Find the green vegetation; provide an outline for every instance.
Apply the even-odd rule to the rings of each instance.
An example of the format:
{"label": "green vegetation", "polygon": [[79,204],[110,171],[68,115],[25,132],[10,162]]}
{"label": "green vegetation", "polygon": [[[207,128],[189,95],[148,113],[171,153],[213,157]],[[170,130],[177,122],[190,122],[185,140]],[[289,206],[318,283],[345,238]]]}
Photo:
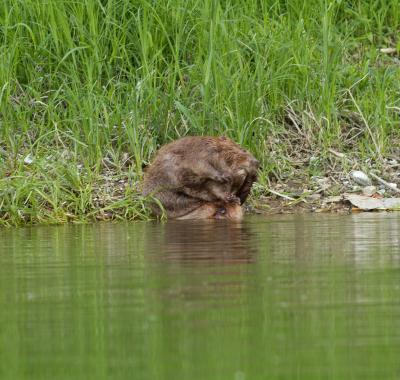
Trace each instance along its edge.
{"label": "green vegetation", "polygon": [[[281,178],[289,173],[296,160],[311,156],[324,157],[329,146],[377,159],[385,155],[399,136],[400,84],[397,32],[400,26],[400,9],[396,0],[379,1],[227,0],[164,0],[3,0],[0,9],[0,217],[2,224],[78,221],[114,217],[134,219],[149,217],[138,191],[143,166],[161,144],[186,134],[225,134],[247,147],[263,162],[260,191],[270,175]],[[380,48],[397,48],[392,54],[382,53]],[[318,171],[314,159],[310,172]]]}

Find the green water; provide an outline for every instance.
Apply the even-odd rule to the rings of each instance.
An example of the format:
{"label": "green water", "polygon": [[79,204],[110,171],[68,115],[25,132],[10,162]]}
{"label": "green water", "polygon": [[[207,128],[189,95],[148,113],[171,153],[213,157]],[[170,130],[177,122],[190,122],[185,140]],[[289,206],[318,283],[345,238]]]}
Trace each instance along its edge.
{"label": "green water", "polygon": [[233,379],[400,379],[400,213],[380,214],[375,213],[350,216],[316,215],[267,218],[250,216],[241,224],[218,222],[189,222],[106,224],[85,226],[38,227],[0,230],[0,379]]}

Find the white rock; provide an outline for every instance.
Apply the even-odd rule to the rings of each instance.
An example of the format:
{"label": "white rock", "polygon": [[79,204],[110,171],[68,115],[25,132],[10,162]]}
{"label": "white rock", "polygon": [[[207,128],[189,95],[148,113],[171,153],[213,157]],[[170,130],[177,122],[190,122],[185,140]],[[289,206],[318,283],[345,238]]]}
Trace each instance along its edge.
{"label": "white rock", "polygon": [[355,206],[363,210],[371,210],[375,209],[386,210],[395,210],[399,209],[400,205],[400,198],[385,198],[379,199],[360,195],[352,194],[344,194],[344,198],[348,200]]}
{"label": "white rock", "polygon": [[370,179],[364,172],[360,171],[352,171],[350,174],[351,177],[353,181],[362,186],[370,186],[372,183]]}
{"label": "white rock", "polygon": [[30,154],[28,154],[24,159],[24,163],[27,164],[31,164],[34,160],[33,156]]}

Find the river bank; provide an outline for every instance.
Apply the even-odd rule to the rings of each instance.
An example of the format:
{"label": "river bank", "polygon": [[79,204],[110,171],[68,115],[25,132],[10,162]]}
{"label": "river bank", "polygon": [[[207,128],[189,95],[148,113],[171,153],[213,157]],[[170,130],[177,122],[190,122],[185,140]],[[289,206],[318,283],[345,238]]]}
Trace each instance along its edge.
{"label": "river bank", "polygon": [[[18,172],[8,171],[0,182],[3,187],[2,207],[0,209],[0,224],[5,225],[82,223],[111,220],[151,220],[147,200],[139,194],[142,175],[135,172],[134,157],[122,153],[121,159],[104,158],[100,167],[90,170],[82,164],[77,164],[63,151],[58,157],[54,154],[41,159],[31,156],[19,157]],[[375,160],[364,159],[354,154],[346,155],[331,149],[316,158],[311,151],[309,157],[303,153],[302,158],[279,175],[275,172],[267,173],[261,168],[258,182],[253,185],[252,193],[245,207],[246,213],[260,213],[268,215],[281,213],[332,212],[348,213],[357,209],[345,198],[345,194],[365,194],[376,199],[395,197],[399,195],[396,186],[400,187],[400,164],[398,148],[394,148],[386,157],[381,157]],[[356,182],[351,175],[356,170],[362,170],[388,183],[393,189],[372,178],[371,183],[362,185]],[[296,156],[300,154],[298,150],[293,150]],[[294,162],[294,155],[289,158]]]}

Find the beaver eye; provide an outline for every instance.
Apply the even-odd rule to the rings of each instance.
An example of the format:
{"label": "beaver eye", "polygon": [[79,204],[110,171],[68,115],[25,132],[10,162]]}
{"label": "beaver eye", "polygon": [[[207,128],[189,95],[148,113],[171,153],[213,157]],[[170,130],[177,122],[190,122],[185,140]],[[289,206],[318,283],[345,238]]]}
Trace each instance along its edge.
{"label": "beaver eye", "polygon": [[224,207],[220,207],[217,211],[217,214],[223,215],[226,214],[226,209]]}

